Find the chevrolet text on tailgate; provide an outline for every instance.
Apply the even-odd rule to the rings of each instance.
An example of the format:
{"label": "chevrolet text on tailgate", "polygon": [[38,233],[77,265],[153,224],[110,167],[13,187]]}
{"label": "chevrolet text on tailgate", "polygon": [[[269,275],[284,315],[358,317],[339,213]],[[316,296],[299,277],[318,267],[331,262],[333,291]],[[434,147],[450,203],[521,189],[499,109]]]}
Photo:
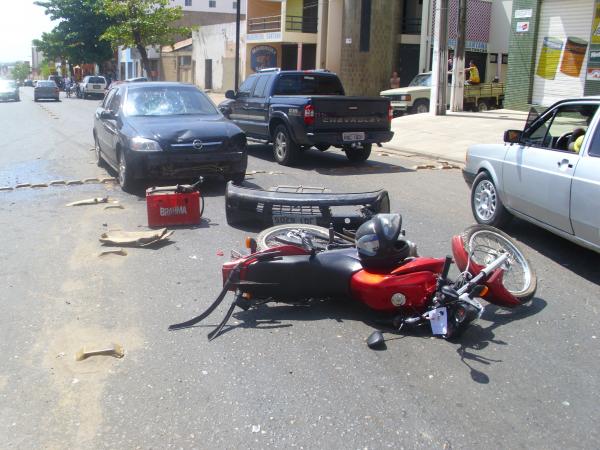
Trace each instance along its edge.
{"label": "chevrolet text on tailgate", "polygon": [[390,141],[394,133],[390,131],[392,109],[389,100],[381,97],[362,97],[346,96],[342,85],[337,75],[326,71],[281,71],[277,69],[267,69],[249,76],[236,92],[226,91],[226,100],[218,106],[222,112],[244,130],[248,138],[272,143],[275,160],[282,165],[291,165],[301,155],[302,150],[314,147],[322,151],[334,146],[343,150],[350,161],[361,162],[369,159],[372,144]]}

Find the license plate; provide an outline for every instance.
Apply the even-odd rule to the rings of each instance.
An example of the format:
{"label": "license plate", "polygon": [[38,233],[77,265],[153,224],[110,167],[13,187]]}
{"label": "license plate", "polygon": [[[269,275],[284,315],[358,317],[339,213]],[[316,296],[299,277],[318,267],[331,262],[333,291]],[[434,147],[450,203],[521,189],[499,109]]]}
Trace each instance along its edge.
{"label": "license plate", "polygon": [[346,132],[342,133],[343,142],[350,142],[363,141],[365,138],[365,133],[363,132]]}
{"label": "license plate", "polygon": [[99,85],[93,85],[93,89],[101,89],[101,86]]}
{"label": "license plate", "polygon": [[290,215],[272,215],[273,225],[284,224],[291,224],[295,223],[302,224],[308,224],[317,225],[317,216]]}

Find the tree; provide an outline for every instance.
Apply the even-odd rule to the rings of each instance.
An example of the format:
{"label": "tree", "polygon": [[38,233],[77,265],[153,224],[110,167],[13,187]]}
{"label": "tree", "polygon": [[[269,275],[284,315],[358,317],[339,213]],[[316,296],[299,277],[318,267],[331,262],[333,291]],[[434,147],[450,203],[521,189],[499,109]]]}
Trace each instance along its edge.
{"label": "tree", "polygon": [[34,46],[36,46],[38,51],[43,52],[45,60],[54,63],[58,58],[62,62],[65,60],[66,56],[64,41],[64,35],[55,28],[51,31],[42,33],[41,39],[36,39],[32,41]]}
{"label": "tree", "polygon": [[26,63],[18,62],[18,64],[17,62],[12,70],[12,75],[13,79],[17,80],[22,81],[28,78],[30,73],[30,67],[28,63]]}
{"label": "tree", "polygon": [[181,19],[183,15],[181,7],[169,7],[169,0],[103,0],[103,10],[115,22],[102,34],[101,39],[111,42],[114,47],[122,46],[137,49],[140,55],[143,67],[148,77],[152,77],[146,47],[152,45],[172,45],[176,35],[188,35],[192,32],[190,28],[173,25],[177,20]]}
{"label": "tree", "polygon": [[113,22],[111,18],[106,15],[102,9],[102,0],[41,0],[34,3],[45,8],[45,13],[53,20],[60,22],[52,31],[54,40],[60,47],[56,56],[78,63],[101,63],[112,58],[112,50],[109,42],[101,41],[100,37]]}

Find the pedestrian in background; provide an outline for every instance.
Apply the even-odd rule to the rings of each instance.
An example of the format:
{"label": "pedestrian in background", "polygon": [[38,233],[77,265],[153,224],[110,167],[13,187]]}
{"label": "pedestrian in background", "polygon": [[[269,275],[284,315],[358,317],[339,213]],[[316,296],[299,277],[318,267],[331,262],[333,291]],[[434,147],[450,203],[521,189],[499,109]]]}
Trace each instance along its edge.
{"label": "pedestrian in background", "polygon": [[478,70],[478,69],[472,59],[469,63],[469,67],[464,70],[469,73],[469,77],[467,81],[466,80],[466,84],[475,85],[480,83],[480,78]]}
{"label": "pedestrian in background", "polygon": [[390,79],[390,87],[391,89],[400,88],[400,77],[399,77],[397,72],[395,70],[392,74],[392,76]]}

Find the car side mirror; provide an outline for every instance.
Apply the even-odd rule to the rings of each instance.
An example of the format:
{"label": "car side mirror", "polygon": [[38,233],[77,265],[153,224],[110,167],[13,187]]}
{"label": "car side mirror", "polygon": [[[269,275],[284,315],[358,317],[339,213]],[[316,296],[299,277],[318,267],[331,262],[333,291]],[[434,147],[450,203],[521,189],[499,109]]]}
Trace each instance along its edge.
{"label": "car side mirror", "polygon": [[522,131],[520,130],[506,130],[504,134],[504,142],[507,143],[518,143],[521,141],[522,135]]}
{"label": "car side mirror", "polygon": [[114,113],[111,111],[107,110],[103,110],[102,112],[101,110],[100,117],[102,119],[114,119],[115,117]]}
{"label": "car side mirror", "polygon": [[225,94],[225,97],[228,99],[232,99],[232,100],[236,99],[236,93],[232,90],[227,90]]}

